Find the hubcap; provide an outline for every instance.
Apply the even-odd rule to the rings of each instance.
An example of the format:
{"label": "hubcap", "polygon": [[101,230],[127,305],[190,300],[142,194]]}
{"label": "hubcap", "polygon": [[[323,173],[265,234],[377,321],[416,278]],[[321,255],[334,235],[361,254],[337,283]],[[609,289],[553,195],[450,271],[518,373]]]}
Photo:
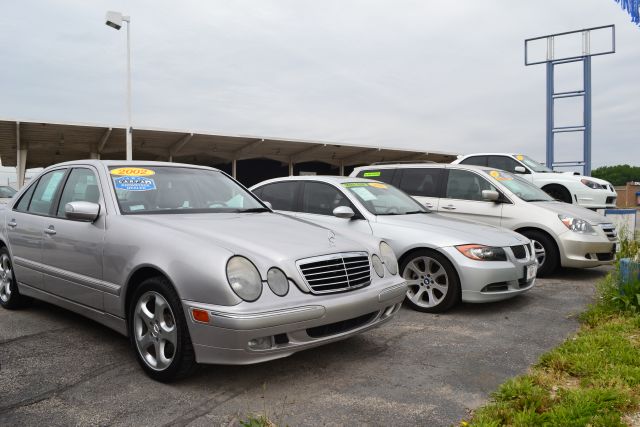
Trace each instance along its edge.
{"label": "hubcap", "polygon": [[159,371],[166,369],[174,359],[177,345],[177,329],[174,315],[166,299],[157,292],[150,291],[143,294],[137,302],[134,314],[134,336],[138,352],[149,367]]}
{"label": "hubcap", "polygon": [[546,252],[544,246],[539,242],[535,240],[532,240],[533,245],[535,253],[535,256],[538,262],[539,267],[542,267],[546,259]]}
{"label": "hubcap", "polygon": [[4,303],[8,302],[11,296],[11,287],[13,280],[13,274],[12,269],[11,262],[7,254],[3,254],[0,258],[0,298]]}
{"label": "hubcap", "polygon": [[408,285],[407,296],[411,302],[420,307],[434,307],[441,303],[447,295],[449,283],[448,276],[445,269],[438,261],[430,257],[423,256],[414,258],[408,263],[403,272],[403,278],[407,281]]}

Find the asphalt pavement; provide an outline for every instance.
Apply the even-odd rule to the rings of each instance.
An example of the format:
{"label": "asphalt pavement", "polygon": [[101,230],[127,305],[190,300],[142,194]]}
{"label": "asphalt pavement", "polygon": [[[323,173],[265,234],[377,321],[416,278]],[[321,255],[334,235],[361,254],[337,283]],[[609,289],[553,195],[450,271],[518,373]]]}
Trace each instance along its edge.
{"label": "asphalt pavement", "polygon": [[560,343],[578,328],[576,316],[592,300],[595,282],[606,274],[606,267],[589,270],[565,270],[548,279],[540,279],[531,291],[512,300],[484,305],[462,304],[446,314],[434,315],[416,312],[404,307],[391,323],[353,338],[296,354],[288,358],[253,366],[204,366],[194,377],[169,385],[154,382],[145,376],[135,360],[127,339],[103,326],[54,306],[38,302],[29,308],[17,311],[0,310],[0,425],[182,425],[199,426],[234,425],[249,414],[265,414],[280,425],[414,425],[447,426],[458,423],[472,409],[484,403],[492,392],[507,378],[523,373],[544,352]]}

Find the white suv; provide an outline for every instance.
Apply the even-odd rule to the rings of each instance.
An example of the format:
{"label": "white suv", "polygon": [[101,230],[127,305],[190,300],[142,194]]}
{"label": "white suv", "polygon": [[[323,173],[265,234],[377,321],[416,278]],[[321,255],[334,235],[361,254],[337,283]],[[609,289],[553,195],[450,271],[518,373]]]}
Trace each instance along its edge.
{"label": "white suv", "polygon": [[613,186],[609,182],[596,178],[579,175],[573,172],[557,172],[550,169],[525,155],[509,153],[476,153],[459,157],[451,164],[457,164],[483,166],[495,169],[499,169],[518,174],[525,179],[542,189],[554,198],[569,203],[576,204],[590,209],[615,208],[617,195]]}

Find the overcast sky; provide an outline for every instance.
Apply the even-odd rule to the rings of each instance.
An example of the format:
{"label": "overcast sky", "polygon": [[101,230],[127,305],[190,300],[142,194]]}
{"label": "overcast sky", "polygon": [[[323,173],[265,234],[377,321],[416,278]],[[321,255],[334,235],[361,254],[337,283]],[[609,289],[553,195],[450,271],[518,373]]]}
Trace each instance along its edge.
{"label": "overcast sky", "polygon": [[[523,40],[528,37],[614,23],[617,31],[617,54],[593,58],[593,166],[640,162],[640,31],[614,0],[460,0],[456,1],[362,0],[147,1],[25,0],[3,3],[0,19],[0,118],[124,125],[125,119],[125,35],[104,25],[105,10],[119,10],[132,16],[134,126],[206,130],[225,133],[357,143],[378,146],[465,153],[482,150],[523,152],[543,161],[545,150],[545,66],[523,66]],[[559,109],[560,126],[581,122],[578,104],[568,102]],[[581,85],[581,71],[569,66],[557,80],[562,89]],[[575,160],[580,151],[578,140],[560,140],[559,160]]]}

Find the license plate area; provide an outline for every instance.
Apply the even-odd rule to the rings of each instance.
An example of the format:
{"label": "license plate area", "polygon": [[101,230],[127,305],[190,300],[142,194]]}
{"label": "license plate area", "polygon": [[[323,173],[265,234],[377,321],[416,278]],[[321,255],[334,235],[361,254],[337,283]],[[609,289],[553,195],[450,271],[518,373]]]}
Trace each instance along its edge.
{"label": "license plate area", "polygon": [[536,264],[532,264],[525,266],[525,276],[527,281],[531,280],[536,277],[537,271],[537,262]]}

